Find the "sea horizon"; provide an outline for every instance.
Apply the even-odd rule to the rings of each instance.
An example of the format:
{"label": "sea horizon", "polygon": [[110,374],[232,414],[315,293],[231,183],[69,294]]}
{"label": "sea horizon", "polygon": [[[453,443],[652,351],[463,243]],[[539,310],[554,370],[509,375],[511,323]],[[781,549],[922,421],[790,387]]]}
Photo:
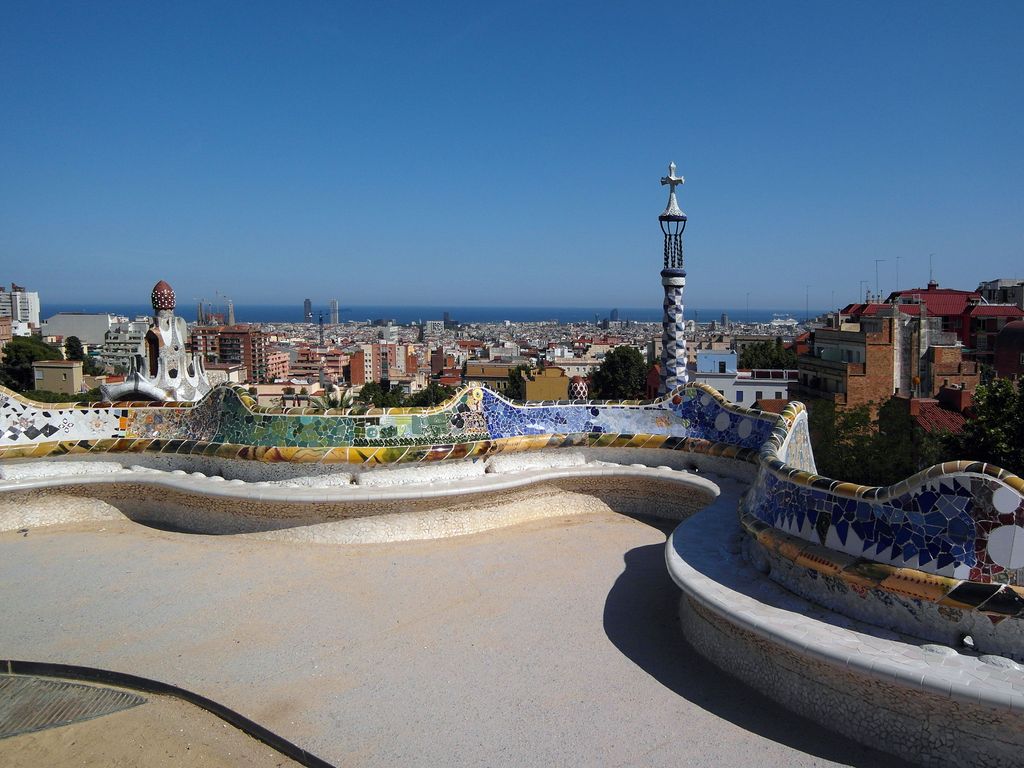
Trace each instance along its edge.
{"label": "sea horizon", "polygon": [[[442,320],[446,311],[452,321],[467,323],[538,322],[580,323],[610,318],[611,308],[584,307],[450,306],[411,305],[407,306],[369,304],[340,307],[340,322],[389,319],[398,324],[407,324],[430,320]],[[779,316],[802,320],[806,310],[787,308],[695,308],[686,308],[685,318],[703,323],[720,320],[724,312],[732,322],[766,323]],[[236,322],[269,323],[303,323],[302,305],[238,304],[234,308]],[[40,315],[43,320],[61,312],[107,313],[131,317],[153,314],[149,304],[100,303],[76,304],[72,303],[43,304]],[[619,307],[618,314],[619,321],[660,322],[663,317],[661,307]],[[197,307],[187,305],[176,307],[176,313],[191,322],[196,319]],[[329,323],[329,307],[322,305],[313,305],[313,322],[318,322],[320,313],[323,313],[325,323]],[[810,317],[815,317],[826,310],[810,309]],[[212,312],[226,312],[225,307],[214,305]]]}

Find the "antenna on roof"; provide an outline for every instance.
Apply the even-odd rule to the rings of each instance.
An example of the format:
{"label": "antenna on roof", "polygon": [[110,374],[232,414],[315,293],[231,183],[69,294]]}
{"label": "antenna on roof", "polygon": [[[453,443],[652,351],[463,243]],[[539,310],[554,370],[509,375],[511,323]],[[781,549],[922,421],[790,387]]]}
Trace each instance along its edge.
{"label": "antenna on roof", "polygon": [[933,282],[933,261],[934,253],[929,253],[929,283]]}

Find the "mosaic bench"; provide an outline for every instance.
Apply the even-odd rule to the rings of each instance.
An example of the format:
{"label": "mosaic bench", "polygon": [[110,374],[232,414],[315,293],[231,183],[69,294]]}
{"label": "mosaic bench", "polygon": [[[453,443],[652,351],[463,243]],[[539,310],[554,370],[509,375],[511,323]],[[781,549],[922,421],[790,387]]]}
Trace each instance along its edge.
{"label": "mosaic bench", "polygon": [[1024,612],[1024,481],[1000,469],[978,463],[954,462],[935,466],[890,488],[868,488],[817,476],[803,406],[793,402],[780,417],[730,404],[708,386],[692,384],[656,401],[580,401],[515,404],[482,386],[469,385],[440,407],[318,411],[310,407],[261,408],[242,386],[220,386],[198,403],[149,403],[36,404],[0,388],[0,460],[83,455],[146,454],[205,457],[212,460],[367,467],[481,460],[497,454],[571,448],[650,450],[710,456],[751,465],[756,473],[740,508],[747,531],[774,552],[810,563],[810,549],[777,544],[789,537],[818,545],[815,572],[833,570],[852,584],[868,564],[921,574],[910,592],[904,582],[887,576],[871,581],[872,587],[945,603],[950,607],[977,609],[993,616],[1017,616]]}

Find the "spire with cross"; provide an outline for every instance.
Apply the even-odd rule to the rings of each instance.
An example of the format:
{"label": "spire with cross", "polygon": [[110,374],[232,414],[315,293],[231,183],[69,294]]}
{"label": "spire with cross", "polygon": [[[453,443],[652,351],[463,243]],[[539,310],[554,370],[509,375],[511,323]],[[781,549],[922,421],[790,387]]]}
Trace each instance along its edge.
{"label": "spire with cross", "polygon": [[684,182],[684,178],[676,175],[676,166],[673,161],[669,166],[669,175],[661,178],[661,184],[670,186],[668,204],[664,212],[658,217],[664,236],[664,267],[661,274],[664,291],[662,344],[660,372],[660,394],[665,395],[686,384],[688,380],[683,296],[686,279],[683,257],[683,232],[688,218],[679,207],[676,196],[676,187]]}
{"label": "spire with cross", "polygon": [[676,197],[676,186],[686,183],[684,177],[675,175],[676,167],[675,162],[670,162],[669,167],[669,175],[661,178],[661,185],[670,185],[670,192],[667,206],[665,210],[659,218],[665,220],[685,220],[686,216],[679,207]]}

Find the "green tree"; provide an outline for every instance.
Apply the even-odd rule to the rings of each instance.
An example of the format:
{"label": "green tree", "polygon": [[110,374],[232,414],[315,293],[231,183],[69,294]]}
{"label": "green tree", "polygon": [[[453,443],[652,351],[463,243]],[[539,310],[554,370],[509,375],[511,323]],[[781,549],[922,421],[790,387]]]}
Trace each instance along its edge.
{"label": "green tree", "polygon": [[310,404],[315,407],[324,410],[347,408],[351,406],[353,399],[349,390],[342,391],[332,386],[322,395],[311,399]]}
{"label": "green tree", "polygon": [[402,407],[405,398],[400,388],[396,387],[392,388],[389,383],[387,386],[376,382],[369,382],[363,385],[357,397],[359,402],[379,408]]}
{"label": "green tree", "polygon": [[79,338],[75,336],[69,336],[65,341],[64,348],[65,358],[69,360],[77,360],[83,362],[83,373],[92,376],[100,375],[104,373],[104,367],[91,357],[86,354],[83,346]]}
{"label": "green tree", "polygon": [[1008,379],[995,379],[991,384],[979,386],[974,394],[971,415],[959,436],[952,441],[959,457],[994,464],[1019,475],[1024,474],[1024,379],[1019,380],[1016,385]]}
{"label": "green tree", "polygon": [[57,360],[62,359],[61,351],[35,337],[24,337],[18,336],[6,344],[3,350],[3,360],[0,364],[0,384],[20,392],[32,389],[34,382],[32,363],[41,360]]}
{"label": "green tree", "polygon": [[757,342],[744,347],[739,357],[738,366],[742,369],[784,369],[791,370],[796,368],[797,358],[794,351],[785,349],[781,337],[777,337],[774,342],[770,341]]}
{"label": "green tree", "polygon": [[449,399],[455,394],[455,390],[451,387],[439,384],[435,382],[431,382],[426,388],[409,396],[405,401],[405,405],[409,407],[430,407],[438,405]]}
{"label": "green tree", "polygon": [[83,345],[78,336],[69,336],[65,341],[64,347],[66,359],[71,360],[79,360],[84,361],[86,357]]}
{"label": "green tree", "polygon": [[520,364],[509,370],[508,375],[507,384],[503,393],[508,399],[521,401],[526,399],[526,381],[525,377],[529,375],[532,369],[530,365],[526,364]]}
{"label": "green tree", "polygon": [[643,397],[646,381],[647,367],[641,354],[635,347],[619,346],[608,352],[602,364],[591,376],[591,386],[593,394],[597,398],[610,400],[635,399]]}
{"label": "green tree", "polygon": [[816,464],[819,474],[840,480],[871,486],[885,486],[894,484],[933,464],[941,462],[950,453],[945,435],[926,433],[910,415],[904,400],[892,397],[879,407],[877,420],[872,422],[868,405],[844,411],[837,410],[831,401],[820,400],[812,403],[809,415],[809,425]]}
{"label": "green tree", "polygon": [[25,397],[33,401],[41,403],[65,403],[69,402],[80,403],[85,403],[98,402],[104,400],[100,388],[96,387],[78,395],[42,390],[31,390],[24,393]]}
{"label": "green tree", "polygon": [[819,399],[811,405],[808,421],[816,465],[819,473],[829,477],[872,486],[872,462],[865,466],[865,459],[871,458],[871,446],[874,430],[868,405],[842,411],[836,409],[833,402]]}
{"label": "green tree", "polygon": [[876,433],[871,442],[870,455],[861,459],[870,469],[870,477],[872,485],[891,485],[931,465],[942,461],[947,450],[945,434],[930,434],[920,427],[910,414],[905,400],[892,397],[879,408]]}

